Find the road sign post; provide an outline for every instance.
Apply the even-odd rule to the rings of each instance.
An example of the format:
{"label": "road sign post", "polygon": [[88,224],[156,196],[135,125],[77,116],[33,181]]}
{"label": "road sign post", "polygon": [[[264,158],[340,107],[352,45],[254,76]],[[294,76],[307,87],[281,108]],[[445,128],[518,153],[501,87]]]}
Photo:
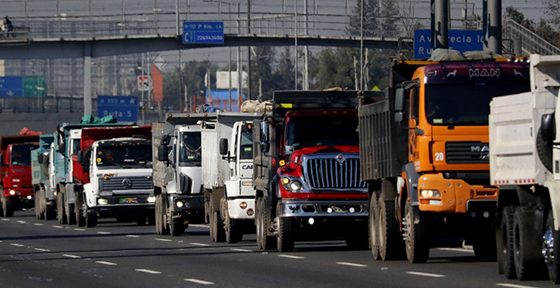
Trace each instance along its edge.
{"label": "road sign post", "polygon": [[183,24],[183,44],[220,44],[224,42],[223,22],[188,22],[186,20]]}
{"label": "road sign post", "polygon": [[150,91],[152,86],[150,75],[140,75],[138,76],[137,77],[137,85],[138,91]]}
{"label": "road sign post", "polygon": [[103,117],[111,115],[115,117],[119,121],[138,121],[138,111],[139,107],[138,96],[109,96],[99,95],[97,98],[97,103],[98,117]]}
{"label": "road sign post", "polygon": [[[449,30],[449,48],[462,52],[471,51],[482,51],[483,47],[483,35],[482,30]],[[415,31],[414,44],[414,59],[424,59],[429,58],[432,52],[431,41],[431,32],[427,29],[420,29]]]}

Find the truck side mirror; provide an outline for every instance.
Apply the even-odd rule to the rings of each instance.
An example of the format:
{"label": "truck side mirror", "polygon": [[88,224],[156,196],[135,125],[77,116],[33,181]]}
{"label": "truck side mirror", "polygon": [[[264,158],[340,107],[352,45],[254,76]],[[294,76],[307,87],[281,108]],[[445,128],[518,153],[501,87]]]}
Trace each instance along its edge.
{"label": "truck side mirror", "polygon": [[79,151],[77,162],[81,165],[84,166],[83,164],[84,158],[84,151]]}
{"label": "truck side mirror", "polygon": [[44,154],[42,153],[38,153],[37,158],[37,160],[39,164],[43,164],[43,162],[44,158],[43,160]]}
{"label": "truck side mirror", "polygon": [[[89,167],[91,163],[90,164],[90,159],[92,151],[91,147],[87,149],[83,152],[82,160],[83,164],[81,164],[83,168]],[[80,155],[82,155],[82,151],[80,151]],[[84,171],[90,171],[85,169],[84,169]]]}
{"label": "truck side mirror", "polygon": [[269,151],[269,128],[268,124],[265,119],[265,121],[261,122],[260,125],[260,131],[261,147],[261,151],[266,153],[267,152]]}
{"label": "truck side mirror", "polygon": [[395,97],[394,108],[395,112],[402,112],[404,109],[404,96],[405,92],[404,88],[397,88],[395,91]]}
{"label": "truck side mirror", "polygon": [[219,147],[219,151],[220,155],[225,156],[227,156],[228,152],[228,139],[226,138],[221,138],[220,140]]}
{"label": "truck side mirror", "polygon": [[170,142],[170,139],[169,135],[163,135],[161,141],[161,145],[164,146],[168,146]]}
{"label": "truck side mirror", "polygon": [[165,145],[163,145],[158,147],[158,151],[157,160],[160,161],[168,161],[169,147]]}
{"label": "truck side mirror", "polygon": [[0,153],[0,166],[5,166],[4,155]]}
{"label": "truck side mirror", "polygon": [[542,115],[541,122],[541,134],[543,139],[548,146],[552,145],[555,139],[556,132],[555,121],[555,113],[550,113],[552,114],[546,114]]}

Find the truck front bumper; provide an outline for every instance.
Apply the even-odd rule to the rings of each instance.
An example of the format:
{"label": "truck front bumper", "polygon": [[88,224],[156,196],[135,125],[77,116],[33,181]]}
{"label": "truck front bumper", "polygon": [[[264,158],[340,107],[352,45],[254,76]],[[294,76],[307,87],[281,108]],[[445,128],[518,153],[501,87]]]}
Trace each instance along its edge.
{"label": "truck front bumper", "polygon": [[172,212],[177,213],[181,213],[199,211],[204,211],[204,199],[203,195],[179,195],[169,194],[169,200],[170,207]]}
{"label": "truck front bumper", "polygon": [[[479,203],[485,203],[484,206],[489,205],[486,203],[493,203],[494,205],[498,195],[498,188],[492,187],[488,187],[481,185],[471,185],[461,179],[445,179],[442,174],[425,174],[420,176],[418,180],[418,187],[419,211],[425,211],[443,213],[466,213],[471,211],[477,207]],[[435,194],[439,194],[439,197],[435,197]]]}
{"label": "truck front bumper", "polygon": [[235,219],[255,219],[255,199],[253,198],[231,199],[231,197],[228,201],[228,213],[230,218]]}
{"label": "truck front bumper", "polygon": [[32,188],[19,188],[15,187],[11,188],[7,188],[5,187],[3,191],[5,197],[11,197],[13,196],[22,198],[22,199],[28,196],[34,197],[34,189]]}
{"label": "truck front bumper", "polygon": [[352,200],[348,201],[334,200],[317,201],[311,200],[283,200],[280,204],[281,214],[278,216],[283,217],[368,217],[368,200]]}
{"label": "truck front bumper", "polygon": [[97,206],[89,207],[101,211],[105,211],[113,209],[125,209],[130,208],[134,209],[142,207],[149,209],[155,209],[155,197],[152,195],[120,195],[118,196],[107,196],[97,197],[96,202]]}

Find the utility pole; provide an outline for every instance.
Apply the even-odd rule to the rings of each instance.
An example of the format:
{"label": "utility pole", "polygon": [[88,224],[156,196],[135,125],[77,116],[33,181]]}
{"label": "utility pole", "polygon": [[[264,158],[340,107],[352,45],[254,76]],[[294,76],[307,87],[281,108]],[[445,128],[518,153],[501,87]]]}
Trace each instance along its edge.
{"label": "utility pole", "polygon": [[[309,90],[309,74],[308,59],[309,49],[307,45],[304,48],[304,63],[303,86],[303,90]],[[308,14],[308,0],[304,0],[304,4],[305,6],[304,10],[305,32],[306,35],[309,35]]]}
{"label": "utility pole", "polygon": [[[248,99],[252,99],[252,95],[251,90],[252,86],[252,82],[251,55],[251,46],[248,46],[248,93]],[[251,13],[252,7],[251,0],[248,0],[247,8],[248,8],[247,24],[247,28],[248,34],[251,34],[251,24],[252,26],[251,19]]]}

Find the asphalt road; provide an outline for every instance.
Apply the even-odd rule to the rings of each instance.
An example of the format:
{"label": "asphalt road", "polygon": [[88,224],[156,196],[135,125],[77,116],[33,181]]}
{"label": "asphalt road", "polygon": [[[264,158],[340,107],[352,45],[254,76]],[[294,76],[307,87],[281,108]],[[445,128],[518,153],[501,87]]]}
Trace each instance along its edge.
{"label": "asphalt road", "polygon": [[279,253],[275,251],[262,251],[257,249],[254,235],[246,235],[239,244],[211,243],[207,225],[191,225],[182,237],[156,236],[154,226],[139,227],[131,223],[117,223],[110,219],[93,228],[84,229],[66,225],[59,225],[54,221],[36,220],[33,211],[15,212],[15,218],[0,218],[0,288],[53,287],[71,288],[152,287],[158,288],[171,287],[413,287],[554,287],[549,281],[527,281],[507,280],[497,273],[496,262],[476,262],[472,250],[459,248],[431,249],[428,263],[412,265],[405,261],[374,262],[369,251],[349,251],[343,241],[297,242],[294,253]]}

